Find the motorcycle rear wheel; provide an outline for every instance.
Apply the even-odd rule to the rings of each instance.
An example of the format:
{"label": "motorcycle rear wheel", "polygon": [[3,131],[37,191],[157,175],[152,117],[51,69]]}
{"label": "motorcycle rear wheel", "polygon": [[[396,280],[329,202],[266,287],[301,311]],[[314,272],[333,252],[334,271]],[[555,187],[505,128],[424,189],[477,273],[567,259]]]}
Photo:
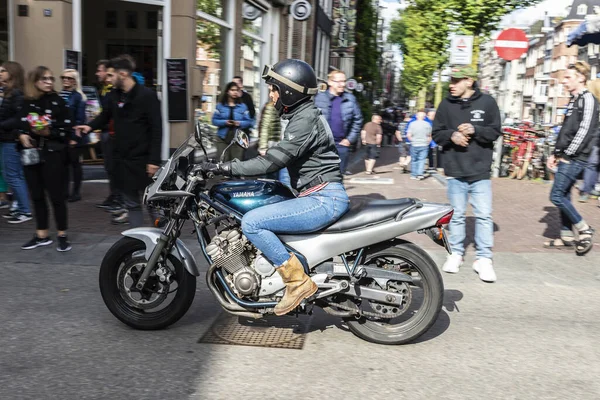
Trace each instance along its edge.
{"label": "motorcycle rear wheel", "polygon": [[[403,260],[403,264],[410,265],[411,271],[417,272],[421,282],[420,286],[423,291],[423,303],[420,309],[414,313],[410,319],[397,324],[384,320],[372,320],[363,316],[359,320],[353,317],[344,319],[351,332],[357,336],[367,341],[379,344],[394,345],[406,344],[414,340],[429,330],[436,321],[442,307],[444,292],[443,280],[436,264],[427,253],[413,243],[404,242],[400,244],[380,248],[366,255],[364,264],[366,265],[378,258],[393,258]],[[346,303],[355,302],[355,299],[349,299]]]}
{"label": "motorcycle rear wheel", "polygon": [[[141,330],[155,330],[162,329],[178,321],[187,311],[194,300],[196,288],[196,278],[187,272],[180,261],[173,256],[168,256],[168,264],[177,286],[176,290],[171,291],[168,285],[169,293],[160,295],[156,291],[152,293],[152,287],[160,287],[161,283],[155,275],[150,278],[146,285],[145,292],[138,294],[142,299],[155,297],[153,301],[138,300],[140,305],[136,306],[136,299],[132,298],[136,281],[132,280],[131,276],[141,275],[146,261],[144,256],[145,244],[139,240],[127,237],[123,237],[112,246],[105,256],[100,267],[99,278],[100,291],[105,304],[111,313],[122,322],[133,328]],[[158,309],[171,293],[175,292],[170,302],[163,308],[153,312],[151,307],[152,302],[157,303]],[[124,285],[125,278],[129,280],[130,284]],[[125,267],[128,271],[122,271]]]}

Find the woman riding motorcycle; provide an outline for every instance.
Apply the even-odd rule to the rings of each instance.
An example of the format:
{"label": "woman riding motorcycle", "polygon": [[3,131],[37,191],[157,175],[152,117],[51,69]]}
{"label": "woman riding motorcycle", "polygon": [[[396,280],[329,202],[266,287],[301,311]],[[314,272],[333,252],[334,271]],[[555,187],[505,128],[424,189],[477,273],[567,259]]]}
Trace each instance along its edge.
{"label": "woman riding motorcycle", "polygon": [[301,193],[297,198],[257,208],[245,214],[242,220],[242,230],[245,235],[276,268],[286,286],[285,295],[274,309],[275,315],[283,315],[295,309],[304,300],[317,292],[317,285],[305,274],[303,266],[294,254],[289,252],[278,238],[277,233],[293,234],[314,232],[329,226],[340,218],[349,208],[349,199],[342,182],[340,163],[331,129],[319,110],[313,105],[312,98],[317,93],[317,81],[315,73],[311,66],[300,60],[288,59],[271,66],[265,66],[262,77],[269,86],[269,95],[282,119],[283,140],[267,150],[266,154],[246,161],[234,160],[221,164],[204,163],[202,167],[205,171],[228,176],[259,176],[278,171],[283,168],[288,168],[292,186]]}

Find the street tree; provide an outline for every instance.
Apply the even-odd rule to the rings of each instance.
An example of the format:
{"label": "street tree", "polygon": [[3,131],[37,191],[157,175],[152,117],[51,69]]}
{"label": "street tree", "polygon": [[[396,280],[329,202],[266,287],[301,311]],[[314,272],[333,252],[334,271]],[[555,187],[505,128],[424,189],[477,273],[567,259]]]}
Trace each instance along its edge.
{"label": "street tree", "polygon": [[[414,0],[400,13],[400,18],[392,21],[388,41],[399,45],[403,55],[404,67],[402,78],[403,89],[413,95],[420,92],[418,106],[423,108],[427,88],[435,71],[439,71],[447,61],[448,37],[453,16],[450,6],[450,0]],[[436,106],[441,100],[441,82],[439,83],[435,102]]]}
{"label": "street tree", "polygon": [[516,10],[530,7],[540,2],[542,0],[450,0],[452,12],[458,33],[474,35],[472,67],[477,68],[479,60],[479,49],[480,45],[493,31],[498,29],[501,20],[503,16]]}

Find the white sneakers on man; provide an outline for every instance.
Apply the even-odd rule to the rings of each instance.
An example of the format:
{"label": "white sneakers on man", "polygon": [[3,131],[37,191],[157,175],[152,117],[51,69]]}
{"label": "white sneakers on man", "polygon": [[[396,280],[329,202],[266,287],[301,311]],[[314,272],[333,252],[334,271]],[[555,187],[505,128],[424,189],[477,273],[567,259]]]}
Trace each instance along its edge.
{"label": "white sneakers on man", "polygon": [[[488,258],[481,258],[476,260],[473,264],[473,270],[478,273],[481,280],[487,282],[495,282],[497,278],[493,266],[492,260]],[[447,273],[458,273],[463,263],[463,257],[459,255],[455,254],[450,254],[447,258],[442,268],[443,271]]]}
{"label": "white sneakers on man", "polygon": [[497,278],[496,274],[494,270],[492,260],[488,258],[481,258],[476,260],[473,264],[473,270],[478,273],[481,280],[485,282],[495,282]]}
{"label": "white sneakers on man", "polygon": [[447,273],[458,273],[460,268],[463,263],[463,257],[460,255],[455,254],[452,254],[448,255],[446,260],[442,268],[443,271]]}

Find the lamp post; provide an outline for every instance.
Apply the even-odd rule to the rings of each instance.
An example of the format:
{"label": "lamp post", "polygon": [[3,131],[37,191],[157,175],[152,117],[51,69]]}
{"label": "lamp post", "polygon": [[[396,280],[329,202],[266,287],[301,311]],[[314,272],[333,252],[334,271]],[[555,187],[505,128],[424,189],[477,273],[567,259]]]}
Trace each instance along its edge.
{"label": "lamp post", "polygon": [[534,77],[535,81],[543,81],[541,82],[553,81],[555,82],[554,89],[553,106],[551,120],[551,124],[555,123],[556,121],[557,107],[558,95],[556,91],[559,81],[558,79],[546,76],[537,76],[539,77]]}

